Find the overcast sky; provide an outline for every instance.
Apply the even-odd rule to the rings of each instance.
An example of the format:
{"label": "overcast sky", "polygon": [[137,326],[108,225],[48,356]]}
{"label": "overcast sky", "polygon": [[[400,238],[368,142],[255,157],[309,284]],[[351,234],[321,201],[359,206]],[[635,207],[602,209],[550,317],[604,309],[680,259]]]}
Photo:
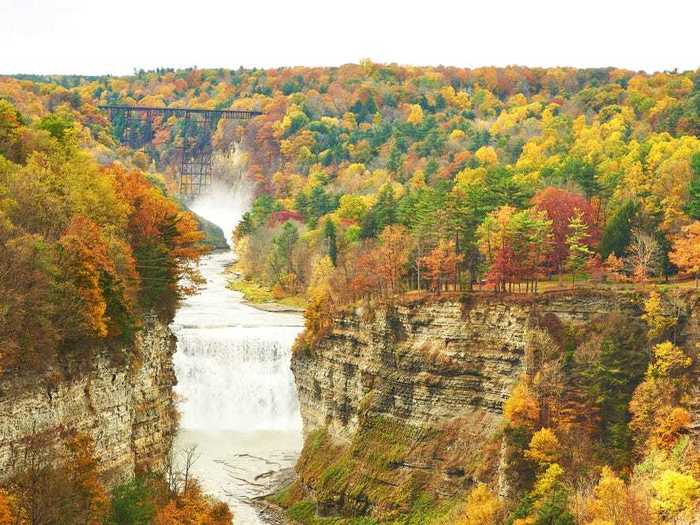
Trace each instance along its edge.
{"label": "overcast sky", "polygon": [[584,67],[615,66],[639,70],[695,69],[700,67],[700,0],[425,0],[242,0],[0,0],[0,73],[129,74],[138,68],[175,67],[270,67],[300,65],[338,65],[370,57],[374,62],[396,62],[400,64],[474,66],[519,64],[533,66],[562,65]]}

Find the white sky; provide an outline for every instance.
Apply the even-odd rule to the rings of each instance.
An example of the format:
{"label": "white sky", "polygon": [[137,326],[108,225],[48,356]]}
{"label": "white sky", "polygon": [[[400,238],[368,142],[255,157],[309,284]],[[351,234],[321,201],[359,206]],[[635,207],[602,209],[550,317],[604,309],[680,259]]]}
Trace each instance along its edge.
{"label": "white sky", "polygon": [[582,67],[615,66],[638,70],[695,69],[700,67],[700,0],[343,0],[0,0],[0,73],[131,74],[135,68],[152,69],[158,67],[268,67],[302,65],[338,65],[370,57],[374,62],[397,62],[402,64],[474,66],[519,64],[533,66],[568,65]]}

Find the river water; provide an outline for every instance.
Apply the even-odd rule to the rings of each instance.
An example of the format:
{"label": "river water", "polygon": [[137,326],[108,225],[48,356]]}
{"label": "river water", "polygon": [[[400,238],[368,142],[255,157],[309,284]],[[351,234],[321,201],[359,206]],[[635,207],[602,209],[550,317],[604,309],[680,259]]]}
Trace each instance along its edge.
{"label": "river water", "polygon": [[[178,382],[176,389],[181,416],[181,429],[176,440],[176,452],[196,444],[199,457],[193,469],[206,491],[231,504],[237,525],[263,524],[248,498],[267,492],[271,473],[294,465],[302,445],[301,421],[290,363],[292,342],[303,327],[302,317],[295,313],[274,313],[261,311],[244,303],[241,294],[227,289],[224,269],[235,260],[232,251],[212,253],[201,262],[201,270],[208,283],[199,293],[187,299],[177,312],[172,328],[178,339],[174,363]],[[229,198],[198,201],[192,207],[197,213],[222,227],[228,235],[246,206],[234,195]]]}

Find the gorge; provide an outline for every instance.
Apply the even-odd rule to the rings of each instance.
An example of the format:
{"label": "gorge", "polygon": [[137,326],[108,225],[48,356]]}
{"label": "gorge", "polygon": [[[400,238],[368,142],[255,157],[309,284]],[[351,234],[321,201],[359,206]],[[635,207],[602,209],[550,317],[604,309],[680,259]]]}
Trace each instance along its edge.
{"label": "gorge", "polygon": [[[251,497],[266,493],[266,482],[272,473],[293,466],[301,446],[301,423],[295,388],[289,367],[292,343],[304,324],[298,313],[273,313],[257,309],[244,303],[240,293],[227,289],[226,267],[235,260],[232,251],[219,251],[207,256],[200,265],[207,283],[199,293],[187,299],[178,311],[172,326],[178,341],[173,363],[178,380],[175,393],[180,402],[181,422],[176,447],[180,450],[196,444],[199,459],[194,466],[194,472],[210,493],[231,504],[237,524],[252,525],[262,523],[249,503]],[[231,243],[230,235],[246,206],[244,193],[223,191],[215,195],[205,196],[192,204],[193,211],[222,227]]]}
{"label": "gorge", "polygon": [[[618,69],[413,67],[363,61],[338,67],[159,69],[123,76],[0,76],[0,525],[231,525],[273,525],[697,525],[700,514],[700,124],[700,72],[652,73]],[[246,119],[219,119],[226,112],[244,112]],[[42,519],[25,518],[37,509],[50,509]]]}
{"label": "gorge", "polygon": [[[171,456],[176,463],[181,463],[184,450],[196,447],[194,472],[207,492],[230,504],[240,525],[255,525],[263,523],[250,503],[252,497],[269,492],[273,474],[293,466],[302,445],[301,424],[295,386],[289,365],[293,340],[303,327],[303,318],[297,312],[267,312],[245,304],[240,293],[227,289],[227,267],[235,261],[231,249],[214,251],[200,262],[200,270],[207,283],[179,307],[170,327],[156,317],[148,318],[132,347],[124,348],[122,362],[100,352],[89,368],[73,362],[40,380],[20,375],[4,383],[0,396],[0,482],[11,476],[28,447],[40,447],[58,466],[67,458],[66,440],[75,435],[86,435],[93,441],[102,479],[111,487],[130,479],[135,472],[149,470],[162,471]],[[221,226],[228,237],[248,205],[245,191],[223,191],[203,197],[191,206],[201,217]]]}
{"label": "gorge", "polygon": [[[298,479],[275,500],[294,514],[295,504],[311,505],[320,516],[371,516],[380,522],[412,514],[423,490],[435,495],[438,501],[458,497],[480,479],[493,478],[502,497],[509,497],[513,481],[507,474],[509,451],[502,440],[503,406],[520,378],[538,372],[528,348],[537,328],[588,330],[592,322],[615,312],[639,319],[645,296],[636,292],[561,292],[521,298],[486,294],[408,299],[389,306],[359,304],[336,315],[330,330],[312,345],[298,343],[292,356],[292,343],[304,324],[297,313],[270,313],[248,306],[237,292],[226,289],[226,268],[235,260],[232,251],[218,251],[205,257],[200,266],[207,285],[181,305],[170,328],[151,318],[136,342],[135,358],[127,367],[99,358],[90,370],[73,370],[72,380],[35,384],[21,378],[3,389],[0,405],[2,435],[0,459],[5,467],[11,463],[14,447],[33,433],[61,436],[67,431],[87,433],[93,438],[105,478],[116,484],[138,469],[162,467],[172,443],[176,454],[195,444],[198,458],[193,470],[207,491],[232,505],[238,525],[264,525],[250,499],[270,491],[271,473],[293,466],[302,448],[302,420],[305,442],[297,467]],[[700,337],[700,318],[694,293],[683,295],[679,343],[694,357]],[[231,231],[237,210],[246,209],[233,193],[222,200],[205,200],[193,206],[197,213]],[[700,410],[695,406],[692,437],[698,441]],[[177,428],[176,405],[181,415]],[[50,445],[60,450],[59,440]]]}

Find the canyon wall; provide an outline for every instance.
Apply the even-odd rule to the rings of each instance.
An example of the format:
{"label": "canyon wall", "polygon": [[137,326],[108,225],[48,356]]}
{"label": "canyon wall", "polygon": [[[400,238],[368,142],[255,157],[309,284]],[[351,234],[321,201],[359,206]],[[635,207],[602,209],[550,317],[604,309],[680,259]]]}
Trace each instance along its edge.
{"label": "canyon wall", "polygon": [[[372,516],[382,521],[408,514],[422,493],[449,498],[461,495],[479,478],[497,479],[499,494],[507,496],[511,490],[505,441],[500,439],[503,407],[520,376],[535,371],[528,353],[528,340],[536,327],[551,332],[584,329],[591,321],[616,311],[622,315],[609,317],[606,322],[640,323],[646,294],[633,291],[582,291],[544,294],[534,297],[471,294],[458,298],[432,298],[369,310],[362,306],[336,315],[332,329],[310,345],[298,344],[292,361],[306,437],[305,447],[297,467],[299,477],[291,500],[312,500],[319,515]],[[700,341],[700,307],[696,294],[689,293],[666,305],[670,314],[679,317],[678,343],[698,362],[697,346]],[[695,439],[700,438],[700,401],[696,399],[693,412]]]}
{"label": "canyon wall", "polygon": [[138,334],[132,347],[123,349],[124,358],[118,363],[105,352],[97,351],[89,364],[77,368],[66,362],[66,368],[39,379],[30,374],[0,379],[0,481],[13,473],[13,467],[29,442],[40,443],[40,447],[51,451],[49,456],[58,461],[66,454],[65,443],[72,435],[81,434],[91,436],[103,478],[110,484],[126,480],[137,469],[159,468],[163,465],[170,449],[177,425],[177,416],[173,396],[173,387],[176,381],[171,358],[175,350],[175,339],[166,324],[150,318]]}
{"label": "canyon wall", "polygon": [[292,361],[306,433],[325,426],[335,438],[348,440],[358,428],[359,415],[364,411],[398,418],[407,423],[418,425],[431,424],[459,416],[479,414],[490,424],[499,420],[503,405],[518,378],[525,370],[524,352],[529,329],[550,315],[567,324],[585,323],[596,316],[618,309],[639,312],[639,299],[632,295],[623,297],[600,294],[581,294],[522,300],[492,296],[467,298],[467,303],[450,300],[400,305],[369,314],[360,307],[337,318],[333,330],[310,350],[297,352]]}

